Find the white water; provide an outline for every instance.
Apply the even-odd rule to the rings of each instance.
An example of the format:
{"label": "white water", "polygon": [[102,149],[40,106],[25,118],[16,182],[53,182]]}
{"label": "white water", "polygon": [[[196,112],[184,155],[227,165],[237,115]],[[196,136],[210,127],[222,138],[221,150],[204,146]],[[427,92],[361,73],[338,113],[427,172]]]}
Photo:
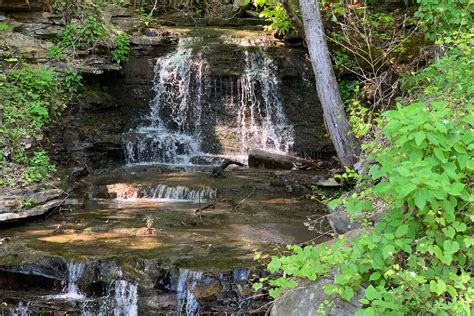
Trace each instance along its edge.
{"label": "white water", "polygon": [[181,38],[176,51],[159,59],[156,63],[154,85],[155,97],[150,104],[150,111],[143,119],[142,125],[126,134],[124,138],[126,150],[126,164],[160,164],[183,165],[196,164],[195,157],[210,157],[214,155],[202,152],[202,144],[207,135],[203,135],[204,124],[210,124],[215,118],[203,117],[204,110],[215,109],[222,106],[230,113],[238,113],[232,118],[239,131],[232,129],[223,133],[237,138],[238,152],[221,153],[245,156],[249,150],[256,148],[269,150],[282,153],[290,153],[293,143],[293,127],[289,124],[284,112],[276,66],[270,56],[262,49],[251,48],[242,46],[241,51],[245,66],[241,76],[232,82],[231,95],[223,104],[215,104],[224,101],[215,98],[215,92],[218,88],[218,82],[212,80],[208,70],[210,66],[204,56],[205,45],[200,38]]}
{"label": "white water", "polygon": [[81,300],[86,299],[84,295],[79,289],[77,284],[81,277],[85,267],[85,263],[81,262],[69,262],[67,265],[68,273],[68,277],[67,282],[61,294],[49,296],[49,298],[53,299],[62,300]]}
{"label": "white water", "polygon": [[[246,154],[250,149],[259,148],[284,153],[288,153],[293,145],[293,128],[288,124],[283,109],[280,92],[280,82],[277,76],[276,67],[270,57],[262,51],[245,52],[245,56],[246,66],[245,73],[238,81],[238,106],[239,104],[238,116],[240,127],[240,154]],[[257,95],[256,91],[260,91],[260,95]]]}
{"label": "white water", "polygon": [[114,286],[114,295],[110,294],[105,298],[104,298],[98,308],[94,308],[94,305],[90,306],[87,302],[81,306],[81,316],[107,316],[111,315],[118,316],[138,316],[138,298],[137,285],[136,285],[125,280],[116,280]]}
{"label": "white water", "polygon": [[[152,162],[174,164],[190,164],[190,159],[194,156],[201,154],[200,132],[201,112],[202,108],[201,99],[203,87],[203,71],[206,62],[198,54],[193,56],[193,47],[188,47],[195,39],[181,38],[175,52],[158,60],[155,67],[154,91],[155,97],[150,104],[150,113],[144,118],[145,124],[132,132],[133,137],[126,142],[126,148],[127,164]],[[171,109],[171,113],[163,114],[162,111]],[[165,122],[161,116],[165,116],[169,119]]]}
{"label": "white water", "polygon": [[[11,309],[10,312],[11,316],[27,316],[31,315],[31,312],[29,311],[28,304],[26,303],[22,303],[21,301],[15,309]],[[0,315],[2,315],[1,311],[0,310]]]}
{"label": "white water", "polygon": [[177,295],[178,299],[177,306],[177,316],[194,316],[199,314],[200,308],[199,302],[194,298],[193,291],[198,283],[202,278],[203,274],[202,272],[198,272],[186,270],[180,270],[177,288]]}
{"label": "white water", "polygon": [[128,282],[124,280],[117,280],[115,286],[115,301],[114,316],[134,316],[138,315],[138,304],[137,285]]}
{"label": "white water", "polygon": [[138,186],[136,187],[129,184],[115,184],[107,186],[108,192],[112,192],[117,194],[117,200],[133,200],[140,199],[153,200],[163,202],[204,202],[213,199],[217,197],[217,189],[204,186],[194,189],[183,186],[170,186],[162,184],[158,184],[149,186]]}

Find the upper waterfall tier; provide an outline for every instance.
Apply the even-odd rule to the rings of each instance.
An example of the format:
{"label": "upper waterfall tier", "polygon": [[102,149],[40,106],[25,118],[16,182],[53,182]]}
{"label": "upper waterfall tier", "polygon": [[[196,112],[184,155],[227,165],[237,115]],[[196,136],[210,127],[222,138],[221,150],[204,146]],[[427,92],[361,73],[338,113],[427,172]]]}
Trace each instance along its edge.
{"label": "upper waterfall tier", "polygon": [[158,59],[155,66],[155,77],[153,82],[154,98],[150,103],[149,113],[143,117],[140,125],[124,135],[127,164],[159,163],[172,164],[190,164],[203,161],[203,157],[215,154],[244,155],[251,149],[258,148],[281,152],[290,152],[293,144],[293,128],[286,116],[280,90],[281,81],[278,76],[277,67],[268,53],[262,47],[246,46],[249,42],[222,36],[220,43],[234,48],[236,58],[243,66],[241,74],[223,79],[212,74],[210,70],[214,67],[208,41],[201,37],[181,37],[174,51]]}

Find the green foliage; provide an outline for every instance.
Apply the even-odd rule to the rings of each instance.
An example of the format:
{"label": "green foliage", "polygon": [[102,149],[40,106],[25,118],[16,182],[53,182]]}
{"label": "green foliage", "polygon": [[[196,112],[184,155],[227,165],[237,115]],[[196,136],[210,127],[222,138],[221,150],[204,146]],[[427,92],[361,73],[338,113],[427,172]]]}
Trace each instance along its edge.
{"label": "green foliage", "polygon": [[[350,301],[361,287],[365,288],[364,297],[359,301],[364,306],[356,315],[393,315],[416,314],[447,315],[469,315],[474,299],[474,280],[471,275],[474,252],[472,196],[474,140],[474,116],[471,84],[459,77],[459,85],[455,85],[453,74],[458,72],[447,67],[471,68],[464,40],[460,40],[442,59],[414,76],[423,87],[413,88],[420,93],[418,100],[406,106],[399,105],[394,109],[383,114],[383,138],[387,143],[382,149],[368,153],[373,163],[366,180],[374,185],[345,199],[331,202],[330,208],[342,202],[351,214],[369,212],[381,201],[390,207],[374,227],[361,232],[359,237],[348,240],[341,236],[335,243],[303,247],[289,246],[290,256],[274,257],[267,267],[271,273],[283,272],[285,279],[292,280],[296,277],[314,280],[323,275],[334,274],[334,284],[325,285],[325,292],[330,295],[336,295]],[[293,287],[293,283],[279,282],[268,282],[273,288],[270,294],[275,297],[284,289]]]}
{"label": "green foliage", "polygon": [[0,31],[4,31],[9,29],[10,27],[8,24],[4,23],[0,23]]}
{"label": "green foliage", "polygon": [[55,172],[56,170],[55,166],[51,163],[49,158],[43,150],[35,151],[33,156],[29,162],[26,170],[22,173],[21,178],[25,184],[29,184],[42,181],[47,175],[47,174],[51,172]]}
{"label": "green foliage", "polygon": [[[18,181],[24,184],[39,181],[47,172],[52,170],[47,163],[42,150],[32,154],[31,149],[42,136],[41,129],[55,119],[58,118],[64,107],[65,102],[73,91],[73,83],[68,79],[68,74],[64,75],[59,74],[53,70],[40,67],[18,65],[15,69],[8,71],[4,77],[0,77],[0,103],[2,107],[0,113],[0,153],[0,173],[3,179],[0,185],[16,185]],[[24,169],[21,175],[17,173]],[[12,163],[18,167],[12,167]]]}
{"label": "green foliage", "polygon": [[474,104],[474,87],[471,80],[474,76],[474,51],[472,48],[474,45],[474,28],[469,33],[457,33],[440,41],[445,45],[450,45],[448,52],[441,59],[416,73],[405,75],[402,79],[402,87],[407,93],[407,98],[424,101],[441,100],[450,106],[457,107],[464,104]]}
{"label": "green foliage", "polygon": [[64,27],[58,35],[59,41],[57,45],[58,48],[54,48],[50,55],[54,55],[51,57],[57,57],[59,50],[61,54],[63,50],[70,47],[75,49],[81,47],[87,48],[92,46],[93,44],[102,39],[107,35],[106,29],[104,23],[93,16],[87,16],[81,24],[75,22],[71,22]]}
{"label": "green foliage", "polygon": [[119,63],[124,62],[127,58],[130,51],[129,37],[126,33],[122,33],[116,38],[115,43],[115,47],[112,53],[112,60],[117,63]]}
{"label": "green foliage", "polygon": [[433,40],[442,35],[444,36],[450,34],[454,31],[468,31],[472,26],[472,17],[474,13],[474,3],[470,0],[417,0],[418,5],[418,9],[415,15],[418,19],[419,18],[426,33],[427,38]]}
{"label": "green foliage", "polygon": [[261,9],[260,17],[264,18],[271,23],[268,29],[275,30],[281,35],[285,35],[294,29],[294,28],[285,10],[282,6],[279,1],[275,0],[253,0],[253,3],[256,7]]}

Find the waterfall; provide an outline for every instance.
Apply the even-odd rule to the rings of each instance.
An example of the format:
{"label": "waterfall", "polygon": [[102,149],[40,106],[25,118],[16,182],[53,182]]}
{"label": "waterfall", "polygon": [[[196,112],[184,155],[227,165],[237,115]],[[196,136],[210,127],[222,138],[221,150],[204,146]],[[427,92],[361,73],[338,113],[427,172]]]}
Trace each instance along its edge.
{"label": "waterfall", "polygon": [[[250,149],[257,148],[286,153],[289,152],[293,144],[293,130],[292,126],[288,124],[283,108],[280,92],[280,82],[277,75],[276,68],[271,58],[261,50],[256,51],[245,51],[245,59],[246,65],[245,74],[238,80],[238,99],[239,105],[238,116],[240,128],[240,150],[242,154],[247,153]],[[260,90],[260,96],[256,93]],[[257,122],[260,118],[261,122]]]}
{"label": "waterfall", "polygon": [[[244,67],[240,76],[232,78],[230,90],[222,86],[222,78],[211,75],[212,58],[206,55],[206,45],[202,38],[181,38],[175,51],[157,60],[153,85],[155,96],[150,103],[149,113],[143,118],[140,126],[124,135],[126,163],[131,164],[162,164],[183,165],[192,164],[197,161],[212,162],[212,157],[221,157],[215,154],[234,155],[246,155],[249,150],[256,148],[269,150],[282,153],[290,153],[293,143],[293,128],[286,118],[280,90],[281,83],[278,77],[278,70],[270,55],[262,48],[240,46],[238,52]],[[208,148],[216,147],[209,143],[217,138],[217,122],[232,128],[224,131],[224,136],[235,137],[237,152],[223,152],[205,153],[202,149],[204,142]],[[227,121],[220,122],[218,115],[228,116]],[[226,110],[226,114],[220,113],[222,108]]]}
{"label": "waterfall", "polygon": [[[126,142],[126,151],[127,163],[154,163],[189,164],[192,157],[201,154],[200,131],[201,113],[202,109],[203,71],[206,62],[199,55],[193,55],[193,47],[188,46],[193,43],[194,38],[181,38],[175,52],[158,60],[155,67],[155,76],[153,88],[155,96],[150,105],[150,112],[145,118],[145,124],[132,132],[133,137]],[[168,117],[167,121],[161,118]]]}
{"label": "waterfall", "polygon": [[[13,316],[27,316],[31,315],[31,313],[28,307],[28,304],[26,303],[20,302],[16,308],[12,309],[10,309],[10,315]],[[0,315],[2,315],[1,310],[0,311]]]}
{"label": "waterfall", "polygon": [[185,186],[171,186],[160,184],[145,186],[135,186],[128,184],[118,184],[107,185],[108,193],[115,193],[118,200],[150,199],[160,201],[189,202],[204,202],[213,199],[217,197],[217,189],[204,186],[198,188],[192,189]]}
{"label": "waterfall", "polygon": [[177,288],[177,295],[178,299],[177,306],[177,316],[193,316],[199,314],[200,306],[198,301],[196,300],[192,291],[193,291],[197,284],[202,278],[203,274],[202,272],[197,272],[186,270],[180,270]]}
{"label": "waterfall", "polygon": [[78,283],[83,273],[85,267],[85,263],[81,262],[67,262],[68,277],[67,282],[61,294],[48,296],[48,297],[52,299],[67,300],[82,300],[86,298],[80,291],[78,287]]}
{"label": "waterfall", "polygon": [[138,304],[137,285],[131,283],[124,280],[117,280],[115,286],[115,301],[114,316],[134,316],[138,315]]}
{"label": "waterfall", "polygon": [[81,316],[106,316],[110,315],[119,316],[138,316],[138,296],[137,285],[124,280],[116,280],[114,286],[114,294],[112,295],[111,291],[107,297],[102,299],[100,306],[86,304],[87,302],[81,306]]}
{"label": "waterfall", "polygon": [[68,270],[68,276],[67,287],[65,295],[73,299],[80,299],[84,298],[84,295],[80,293],[80,291],[77,285],[77,283],[79,280],[84,270],[85,264],[81,262],[82,263],[77,263],[71,262],[67,264]]}

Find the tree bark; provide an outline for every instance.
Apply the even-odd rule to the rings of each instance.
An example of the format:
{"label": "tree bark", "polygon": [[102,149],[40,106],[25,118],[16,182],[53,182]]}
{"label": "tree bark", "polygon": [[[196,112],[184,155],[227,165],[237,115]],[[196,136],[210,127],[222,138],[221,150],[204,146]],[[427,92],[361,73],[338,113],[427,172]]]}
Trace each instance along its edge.
{"label": "tree bark", "polygon": [[302,15],[308,49],[316,79],[317,92],[323,108],[325,124],[337,153],[338,157],[343,165],[348,166],[353,166],[357,161],[360,151],[360,144],[351,132],[351,128],[347,118],[339,91],[337,81],[333,70],[328,48],[325,37],[324,28],[317,0],[299,0],[300,10]]}

